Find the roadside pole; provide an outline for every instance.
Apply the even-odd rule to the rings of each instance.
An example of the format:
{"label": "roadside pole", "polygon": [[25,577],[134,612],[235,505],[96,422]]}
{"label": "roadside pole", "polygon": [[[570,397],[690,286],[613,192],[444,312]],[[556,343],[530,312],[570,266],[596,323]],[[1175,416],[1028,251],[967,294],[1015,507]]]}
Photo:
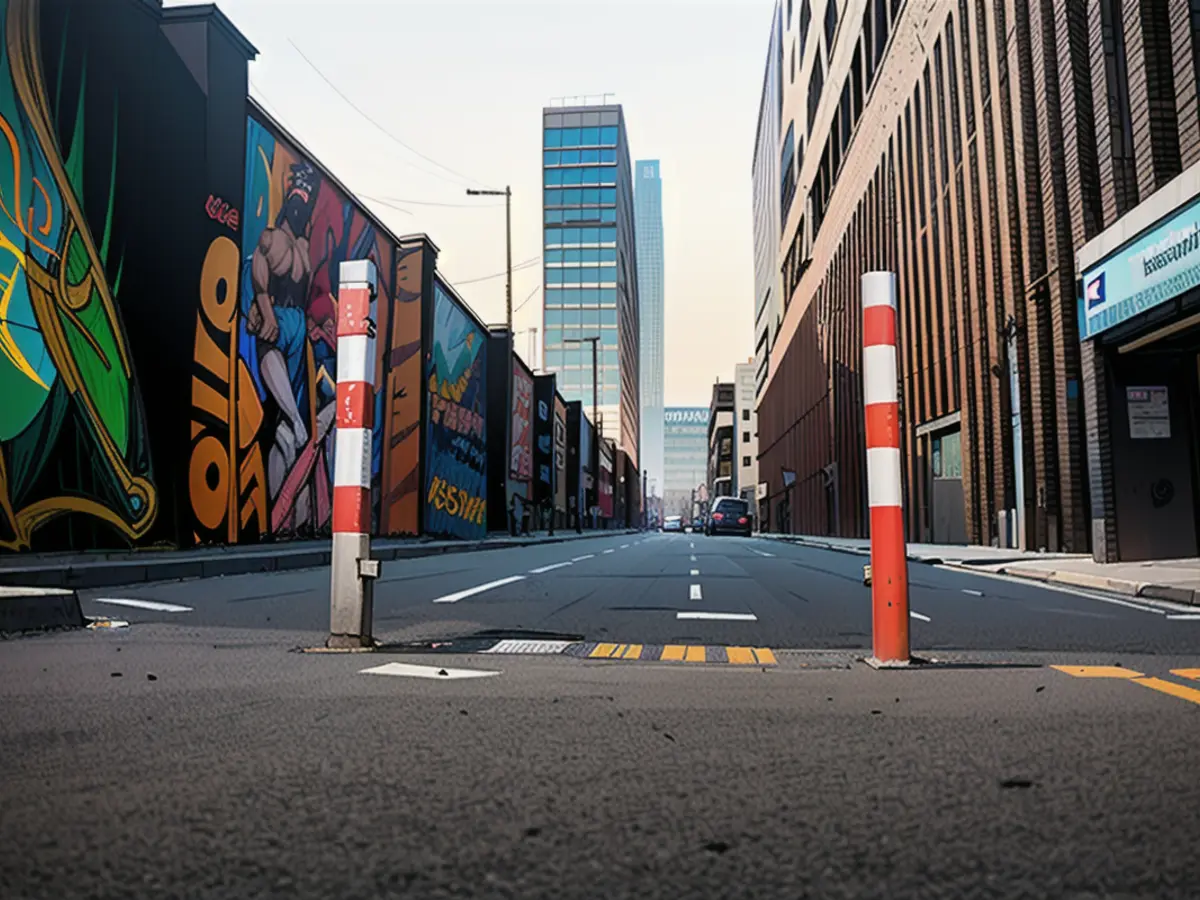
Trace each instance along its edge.
{"label": "roadside pole", "polygon": [[376,359],[376,308],[377,274],[374,262],[362,260],[341,263],[339,274],[337,348],[337,406],[331,566],[331,625],[327,647],[343,649],[372,646],[373,582],[379,573],[379,561],[370,559],[370,483]]}
{"label": "roadside pole", "polygon": [[871,574],[873,617],[873,658],[868,662],[881,667],[906,665],[910,662],[908,580],[902,497],[897,366],[897,298],[894,272],[867,272],[862,277],[863,329],[863,387],[868,477],[868,499],[870,510]]}

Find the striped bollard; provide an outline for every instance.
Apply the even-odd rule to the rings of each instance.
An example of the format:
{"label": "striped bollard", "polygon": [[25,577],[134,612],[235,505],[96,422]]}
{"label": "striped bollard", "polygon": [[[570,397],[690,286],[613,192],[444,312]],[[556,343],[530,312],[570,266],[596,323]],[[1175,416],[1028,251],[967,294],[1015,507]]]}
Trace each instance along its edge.
{"label": "striped bollard", "polygon": [[908,665],[910,658],[907,561],[903,516],[897,366],[897,299],[895,274],[889,272],[869,272],[862,275],[863,331],[863,382],[870,518],[871,572],[873,618],[873,666]]}
{"label": "striped bollard", "polygon": [[337,346],[337,384],[331,572],[331,634],[327,644],[330,648],[352,648],[372,646],[373,580],[379,576],[379,562],[370,558],[370,483],[376,359],[376,308],[377,274],[374,263],[368,260],[341,262],[339,276]]}

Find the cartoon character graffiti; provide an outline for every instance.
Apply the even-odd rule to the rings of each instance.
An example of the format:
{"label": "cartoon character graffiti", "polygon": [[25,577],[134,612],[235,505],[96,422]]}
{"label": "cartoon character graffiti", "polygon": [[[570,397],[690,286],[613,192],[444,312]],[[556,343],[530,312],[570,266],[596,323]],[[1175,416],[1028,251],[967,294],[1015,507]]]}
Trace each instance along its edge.
{"label": "cartoon character graffiti", "polygon": [[[103,525],[129,543],[148,533],[159,505],[151,470],[142,408],[116,299],[119,292],[121,261],[111,246],[118,135],[114,136],[106,209],[85,210],[82,194],[85,74],[73,88],[79,98],[74,115],[65,115],[67,140],[60,142],[36,46],[38,3],[0,0],[0,45],[6,49],[0,69],[0,397],[0,549],[29,549],[36,531],[59,517],[74,516]],[[88,226],[88,220],[105,223],[99,243]]]}
{"label": "cartoon character graffiti", "polygon": [[[267,411],[261,437],[268,448],[267,478],[271,504],[270,527],[272,533],[313,533],[330,524],[336,387],[337,278],[341,261],[372,258],[381,274],[380,307],[385,316],[390,297],[391,252],[370,222],[311,164],[252,116],[248,129],[247,186],[242,303],[244,334],[239,346]],[[372,475],[378,475],[380,455],[376,446]]]}

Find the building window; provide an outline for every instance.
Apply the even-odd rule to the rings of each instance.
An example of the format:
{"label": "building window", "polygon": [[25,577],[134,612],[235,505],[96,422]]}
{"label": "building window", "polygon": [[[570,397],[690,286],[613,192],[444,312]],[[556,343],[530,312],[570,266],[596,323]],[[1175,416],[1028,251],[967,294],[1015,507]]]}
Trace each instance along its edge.
{"label": "building window", "polygon": [[750,409],[742,409],[742,421],[750,421]]}
{"label": "building window", "polygon": [[794,83],[797,59],[795,42],[793,41],[791,52],[790,65],[790,79],[789,83]]}
{"label": "building window", "polygon": [[747,456],[742,456],[742,467],[751,467],[751,457]]}
{"label": "building window", "polygon": [[794,165],[795,147],[794,123],[790,123],[784,138],[780,164],[780,172],[781,228],[786,223],[790,208],[795,195],[796,183],[796,170]]}
{"label": "building window", "polygon": [[811,22],[811,12],[809,0],[803,0],[800,10],[799,23],[799,52],[802,59],[805,51],[807,37]]}
{"label": "building window", "polygon": [[836,34],[838,21],[838,13],[836,0],[829,0],[825,10],[824,26],[826,45],[826,51],[828,55],[832,56],[834,38]]}
{"label": "building window", "polygon": [[823,65],[819,54],[814,60],[812,73],[810,79],[807,104],[807,132],[810,136],[818,109],[824,84],[824,76]]}
{"label": "building window", "polygon": [[790,26],[793,8],[793,0],[787,0],[787,5],[786,9],[787,21],[789,28]]}
{"label": "building window", "polygon": [[743,435],[742,443],[746,444],[750,443],[751,434],[746,430]]}

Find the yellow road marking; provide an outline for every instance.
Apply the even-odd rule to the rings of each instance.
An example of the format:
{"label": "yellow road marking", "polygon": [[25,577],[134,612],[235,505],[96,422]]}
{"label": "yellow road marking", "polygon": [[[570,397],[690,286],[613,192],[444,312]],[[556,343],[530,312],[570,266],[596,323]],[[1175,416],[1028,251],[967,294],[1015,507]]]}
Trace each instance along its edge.
{"label": "yellow road marking", "polygon": [[754,652],[757,657],[760,664],[777,665],[777,659],[771,650],[766,648],[755,648]]}
{"label": "yellow road marking", "polygon": [[661,657],[663,661],[683,661],[686,649],[684,645],[668,645],[664,647]]}
{"label": "yellow road marking", "polygon": [[1200,681],[1200,669],[1177,669],[1171,670],[1171,674],[1190,680]]}
{"label": "yellow road marking", "polygon": [[639,659],[644,645],[636,644],[628,645],[622,657],[624,659],[630,659],[635,660]]}
{"label": "yellow road marking", "polygon": [[1132,679],[1134,683],[1195,703],[1200,706],[1200,690],[1176,684],[1162,679],[1150,677]]}
{"label": "yellow road marking", "polygon": [[728,647],[727,650],[728,659],[731,664],[755,664],[756,659],[751,649],[746,647]]}
{"label": "yellow road marking", "polygon": [[706,662],[706,650],[704,646],[687,646],[684,660],[688,662]]}
{"label": "yellow road marking", "polygon": [[1051,668],[1075,677],[1092,678],[1138,679],[1143,677],[1142,673],[1116,666],[1066,666],[1056,665]]}
{"label": "yellow road marking", "polygon": [[595,649],[588,655],[593,658],[609,658],[615,650],[617,645],[609,643],[602,643],[597,645]]}

